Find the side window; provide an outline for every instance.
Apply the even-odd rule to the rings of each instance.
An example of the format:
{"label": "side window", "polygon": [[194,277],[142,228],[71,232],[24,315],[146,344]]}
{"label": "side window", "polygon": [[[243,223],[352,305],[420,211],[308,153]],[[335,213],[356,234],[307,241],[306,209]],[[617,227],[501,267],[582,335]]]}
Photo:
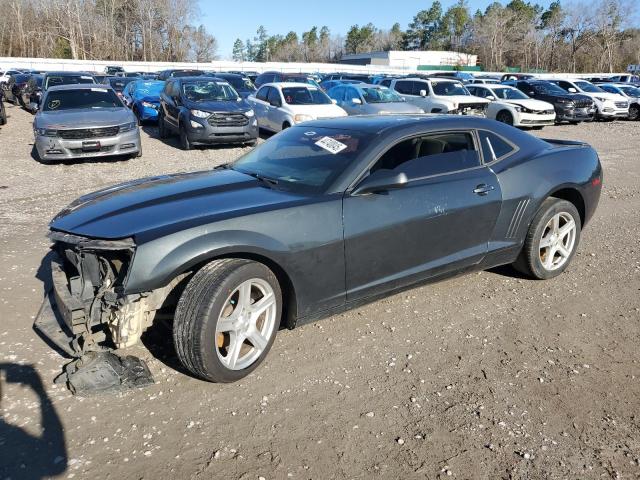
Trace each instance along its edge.
{"label": "side window", "polygon": [[413,95],[413,82],[409,81],[397,81],[395,85],[395,90],[400,93],[402,94],[409,95]]}
{"label": "side window", "polygon": [[256,94],[256,98],[263,101],[267,101],[267,99],[268,91],[270,87],[261,87]]}
{"label": "side window", "polygon": [[599,87],[607,92],[612,93],[618,93],[615,89],[609,86],[603,85],[599,85]]}
{"label": "side window", "polygon": [[450,132],[416,137],[401,142],[389,149],[378,161],[372,170],[387,169],[392,170],[397,169],[405,173],[409,179],[414,179],[463,170],[479,166],[480,159],[474,143],[472,135],[468,132]]}
{"label": "side window", "polygon": [[475,86],[471,85],[469,85],[466,87],[470,94],[476,96],[481,96],[480,90]]}
{"label": "side window", "polygon": [[348,87],[346,90],[345,96],[346,100],[350,102],[354,99],[360,99],[360,96],[356,89],[352,87]]}
{"label": "side window", "polygon": [[413,91],[413,95],[419,96],[421,89],[425,91],[427,96],[429,96],[430,92],[429,90],[429,86],[427,82],[415,81],[414,80],[412,87]]}
{"label": "side window", "polygon": [[280,103],[282,102],[279,90],[276,88],[270,87],[267,98],[267,101],[270,103],[274,102],[275,103]]}
{"label": "side window", "polygon": [[563,89],[568,91],[569,88],[574,88],[569,82],[563,81],[559,81],[558,84]]}
{"label": "side window", "polygon": [[378,83],[381,85],[386,87],[390,87],[391,83],[391,79],[385,79]]}
{"label": "side window", "polygon": [[485,164],[493,161],[494,154],[496,159],[504,158],[515,151],[514,147],[497,135],[491,132],[483,130],[479,130],[479,136]]}

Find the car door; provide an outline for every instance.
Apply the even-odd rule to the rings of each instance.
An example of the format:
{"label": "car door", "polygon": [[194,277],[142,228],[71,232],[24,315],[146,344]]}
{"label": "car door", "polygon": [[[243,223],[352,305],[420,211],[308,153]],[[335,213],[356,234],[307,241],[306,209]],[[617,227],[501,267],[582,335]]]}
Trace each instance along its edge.
{"label": "car door", "polygon": [[179,107],[176,101],[179,94],[179,81],[168,81],[162,96],[165,112],[165,120],[172,128],[177,129],[179,120]]}
{"label": "car door", "polygon": [[[359,115],[363,114],[365,104],[363,99],[359,93],[358,90],[353,87],[346,87],[344,95],[344,108],[349,115]],[[360,100],[361,103],[354,102],[354,100]]]}
{"label": "car door", "polygon": [[268,110],[267,108],[268,104],[267,99],[268,92],[270,88],[269,86],[264,86],[259,88],[257,92],[252,96],[248,97],[253,109],[260,128],[267,128],[267,114]]}
{"label": "car door", "polygon": [[267,98],[267,120],[268,128],[273,131],[278,132],[282,129],[282,125],[286,119],[286,115],[282,108],[283,102],[281,94],[279,89],[275,87],[270,87]]}
{"label": "car door", "polygon": [[501,190],[496,176],[489,167],[481,163],[476,134],[470,131],[449,131],[438,133],[417,135],[393,145],[376,161],[369,174],[383,169],[406,173],[408,181],[403,187],[382,192],[362,195],[354,194],[351,188],[345,195],[343,205],[347,297],[349,301],[374,295],[446,272],[465,268],[480,262],[485,255],[501,206]]}

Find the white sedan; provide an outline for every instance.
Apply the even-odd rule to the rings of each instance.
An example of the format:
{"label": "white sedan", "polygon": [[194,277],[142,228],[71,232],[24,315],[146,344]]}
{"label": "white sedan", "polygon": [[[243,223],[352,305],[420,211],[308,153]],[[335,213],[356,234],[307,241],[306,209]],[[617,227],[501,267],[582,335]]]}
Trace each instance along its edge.
{"label": "white sedan", "polygon": [[555,123],[555,110],[552,104],[531,98],[516,88],[504,85],[486,85],[468,85],[467,88],[473,95],[491,100],[485,116],[517,127],[530,127],[538,129]]}
{"label": "white sedan", "polygon": [[274,132],[278,132],[289,127],[306,121],[325,118],[330,118],[347,116],[347,113],[319,88],[308,84],[282,82],[284,83],[270,83],[262,85],[258,91],[246,98],[255,113],[260,128]]}

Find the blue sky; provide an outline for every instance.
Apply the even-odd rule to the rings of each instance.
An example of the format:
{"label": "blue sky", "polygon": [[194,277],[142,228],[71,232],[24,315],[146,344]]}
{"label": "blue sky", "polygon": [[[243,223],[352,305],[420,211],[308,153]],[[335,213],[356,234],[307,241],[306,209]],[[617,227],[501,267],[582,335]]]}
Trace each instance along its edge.
{"label": "blue sky", "polygon": [[[196,23],[202,23],[218,39],[220,59],[228,59],[231,55],[233,42],[239,37],[244,41],[248,38],[252,39],[259,25],[264,25],[269,34],[285,34],[292,30],[299,34],[313,27],[327,25],[332,33],[346,34],[352,24],[364,25],[371,22],[379,28],[389,29],[396,21],[405,29],[416,13],[431,6],[431,1],[397,0],[388,3],[381,0],[325,0],[318,2],[310,2],[305,0],[291,1],[272,0],[267,2],[254,0],[243,0],[224,4],[218,0],[199,0],[201,13]],[[472,12],[479,8],[483,11],[493,0],[468,0],[468,4]],[[457,0],[441,0],[445,10]],[[537,3],[547,7],[551,0],[538,0]],[[506,5],[507,0],[501,2]]]}

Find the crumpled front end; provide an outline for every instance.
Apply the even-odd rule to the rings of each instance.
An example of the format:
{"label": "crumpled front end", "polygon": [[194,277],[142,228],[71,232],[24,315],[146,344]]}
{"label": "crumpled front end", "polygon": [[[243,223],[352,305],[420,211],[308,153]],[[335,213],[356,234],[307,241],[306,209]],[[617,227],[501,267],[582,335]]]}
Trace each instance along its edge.
{"label": "crumpled front end", "polygon": [[73,356],[80,356],[89,351],[97,351],[106,348],[125,348],[137,343],[144,330],[151,325],[156,310],[164,299],[163,291],[134,294],[124,294],[124,286],[135,251],[135,244],[132,239],[110,240],[91,239],[52,230],[49,236],[53,240],[51,265],[52,283],[51,289],[36,319],[35,327],[57,346]]}

